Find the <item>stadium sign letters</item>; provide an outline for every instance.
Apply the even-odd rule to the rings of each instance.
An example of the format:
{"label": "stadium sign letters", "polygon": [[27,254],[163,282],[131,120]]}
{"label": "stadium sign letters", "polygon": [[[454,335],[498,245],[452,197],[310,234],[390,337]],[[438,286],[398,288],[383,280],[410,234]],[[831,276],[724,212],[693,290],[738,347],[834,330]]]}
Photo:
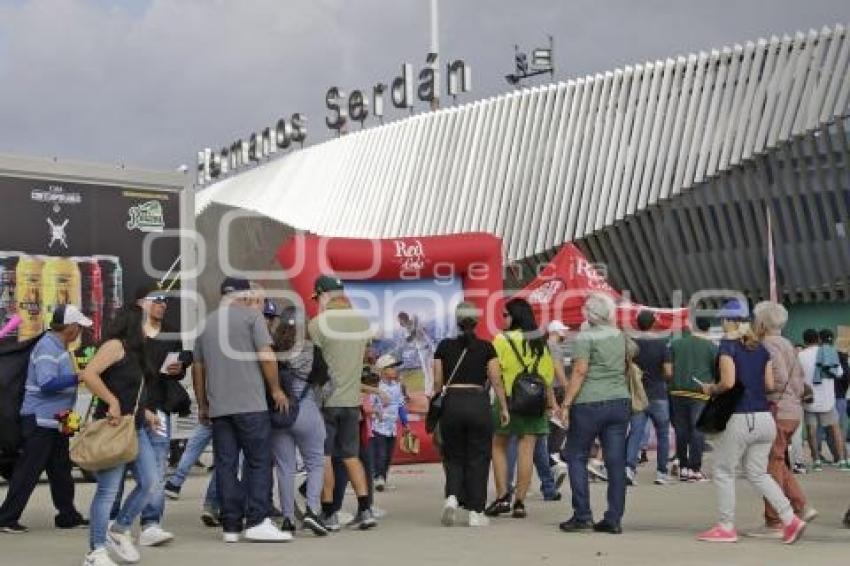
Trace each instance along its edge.
{"label": "stadium sign letters", "polygon": [[[425,65],[418,75],[418,84],[414,76],[413,65],[406,63],[401,64],[400,73],[388,85],[380,82],[373,86],[370,93],[357,89],[348,94],[339,87],[333,86],[326,91],[325,102],[330,114],[325,120],[327,127],[340,133],[344,132],[348,120],[359,122],[362,127],[371,112],[382,124],[384,115],[385,95],[388,91],[392,105],[399,109],[412,109],[415,95],[421,101],[430,103],[434,107],[440,91],[440,73],[437,54],[428,53]],[[287,149],[295,142],[302,146],[307,136],[307,117],[299,113],[294,113],[288,118],[282,117],[273,125],[251,134],[244,139],[238,139],[217,151],[207,148],[197,153],[196,183],[201,187],[229,173],[237,171]],[[471,90],[471,68],[462,60],[453,60],[446,65],[447,94],[454,97]]]}

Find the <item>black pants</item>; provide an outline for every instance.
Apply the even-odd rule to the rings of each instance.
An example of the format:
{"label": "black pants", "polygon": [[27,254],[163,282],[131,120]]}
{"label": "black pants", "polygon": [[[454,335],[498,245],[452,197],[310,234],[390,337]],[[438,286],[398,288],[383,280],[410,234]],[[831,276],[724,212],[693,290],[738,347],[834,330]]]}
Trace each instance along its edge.
{"label": "black pants", "polygon": [[454,495],[463,507],[471,511],[482,512],[485,507],[492,446],[493,428],[489,397],[483,390],[450,388],[443,402],[443,410],[439,424],[443,443],[442,452],[446,477],[446,497]]}
{"label": "black pants", "polygon": [[75,488],[71,473],[72,464],[70,460],[68,438],[60,434],[58,430],[38,427],[34,416],[25,416],[22,423],[23,447],[8,487],[6,498],[0,509],[0,525],[8,525],[19,520],[37,484],[42,472],[47,472],[53,503],[58,512],[57,523],[71,521],[80,516],[74,505]]}
{"label": "black pants", "polygon": [[395,445],[396,437],[392,436],[385,436],[374,432],[370,443],[370,448],[372,452],[373,474],[375,479],[381,478],[386,481],[391,464]]}

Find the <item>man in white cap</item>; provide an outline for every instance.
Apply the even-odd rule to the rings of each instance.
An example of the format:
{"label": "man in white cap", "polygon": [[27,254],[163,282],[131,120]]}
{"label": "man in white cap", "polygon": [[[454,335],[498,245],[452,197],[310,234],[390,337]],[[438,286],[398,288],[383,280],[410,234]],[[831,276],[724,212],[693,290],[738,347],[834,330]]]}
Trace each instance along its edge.
{"label": "man in white cap", "polygon": [[75,305],[58,305],[53,311],[49,331],[42,335],[30,355],[21,414],[22,443],[20,456],[15,467],[4,502],[0,508],[0,532],[15,534],[24,533],[29,530],[18,522],[43,472],[47,472],[53,502],[58,512],[54,520],[56,528],[69,529],[88,525],[88,521],[83,518],[74,506],[74,484],[71,473],[72,466],[69,454],[69,437],[62,433],[58,417],[72,409],[76,401],[78,378],[77,369],[68,347],[78,339],[83,327],[91,327],[92,323]]}

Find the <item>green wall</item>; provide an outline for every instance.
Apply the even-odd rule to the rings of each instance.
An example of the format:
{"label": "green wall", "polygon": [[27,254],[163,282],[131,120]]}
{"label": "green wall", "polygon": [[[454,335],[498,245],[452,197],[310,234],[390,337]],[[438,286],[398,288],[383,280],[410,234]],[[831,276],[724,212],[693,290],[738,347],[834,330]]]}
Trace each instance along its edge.
{"label": "green wall", "polygon": [[787,306],[789,313],[789,320],[784,333],[793,343],[802,343],[802,334],[805,329],[810,328],[820,329],[825,328],[835,329],[838,325],[850,326],[850,302],[837,302],[833,303],[825,303]]}

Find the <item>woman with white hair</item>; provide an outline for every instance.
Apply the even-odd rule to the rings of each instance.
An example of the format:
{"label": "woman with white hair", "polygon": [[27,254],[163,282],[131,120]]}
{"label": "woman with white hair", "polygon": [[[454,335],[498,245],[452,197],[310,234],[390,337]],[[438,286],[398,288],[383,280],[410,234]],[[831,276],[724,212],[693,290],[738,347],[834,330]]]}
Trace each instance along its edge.
{"label": "woman with white hair", "polygon": [[[802,400],[805,377],[793,344],[781,335],[782,331],[788,320],[788,311],[777,302],[763,301],[754,307],[754,331],[770,354],[774,380],[774,391],[768,394],[771,411],[775,419],[777,432],[769,456],[767,470],[790,501],[794,512],[805,521],[812,521],[817,515],[817,511],[806,507],[806,498],[791,469],[786,465],[785,457],[796,431],[800,426],[803,415]],[[782,523],[775,509],[765,500],[765,524],[763,528],[746,534],[750,536],[765,538],[782,538]]]}
{"label": "woman with white hair", "polygon": [[[617,534],[622,533],[621,520],[625,510],[626,486],[625,468],[627,427],[630,419],[630,397],[625,375],[626,350],[633,351],[634,345],[615,325],[615,304],[611,298],[601,293],[592,293],[586,300],[582,312],[589,326],[580,332],[573,346],[573,367],[564,402],[565,419],[568,423],[567,455],[572,496],[573,516],[559,526],[564,533],[588,530]],[[594,441],[598,437],[601,441],[608,477],[607,496],[608,508],[602,520],[594,524],[590,504],[587,464]]]}
{"label": "woman with white hair", "polygon": [[747,304],[732,299],[724,307],[720,315],[725,336],[719,350],[719,383],[702,384],[703,393],[710,396],[717,396],[733,389],[737,383],[743,386],[724,431],[716,436],[714,444],[714,482],[716,487],[719,519],[714,527],[698,535],[698,540],[706,542],[737,542],[738,538],[734,524],[736,468],[742,461],[746,478],[756,490],[776,511],[782,525],[781,539],[786,544],[793,544],[803,533],[807,523],[795,515],[791,503],[775,480],[768,473],[768,459],[777,434],[777,427],[771,412],[768,395],[777,392],[771,355],[758,339],[747,322],[749,316]]}

